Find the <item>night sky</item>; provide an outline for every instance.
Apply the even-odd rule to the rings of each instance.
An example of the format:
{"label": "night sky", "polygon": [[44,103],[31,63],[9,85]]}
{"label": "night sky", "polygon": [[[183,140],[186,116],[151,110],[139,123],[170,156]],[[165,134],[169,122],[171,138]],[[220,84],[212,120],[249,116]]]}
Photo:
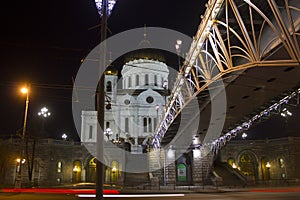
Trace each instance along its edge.
{"label": "night sky", "polygon": [[[44,137],[60,138],[63,133],[67,133],[71,139],[78,139],[73,123],[71,107],[72,107],[72,77],[75,77],[81,61],[93,48],[99,44],[100,36],[100,28],[96,26],[101,22],[93,0],[50,0],[46,1],[34,0],[26,1],[8,1],[1,4],[0,11],[1,29],[0,34],[1,64],[0,82],[1,114],[0,135],[14,135],[22,129],[25,101],[25,97],[20,94],[19,89],[24,83],[30,83],[31,89],[28,119],[28,135],[33,135]],[[183,33],[192,37],[196,32],[206,0],[201,1],[189,0],[119,0],[108,22],[110,31],[109,36],[131,29],[147,26],[169,28]],[[42,119],[36,115],[43,106],[47,106],[52,114],[50,118],[45,119],[44,123],[46,133],[40,134]]]}
{"label": "night sky", "polygon": [[[0,34],[1,63],[0,84],[1,111],[0,136],[11,135],[16,135],[22,128],[25,101],[25,97],[20,94],[19,89],[24,83],[30,83],[31,87],[30,101],[28,119],[28,134],[40,137],[60,138],[63,133],[67,133],[71,139],[79,140],[72,118],[72,77],[75,77],[83,58],[99,43],[100,38],[99,17],[93,0],[28,0],[26,1],[7,1],[1,5],[0,10],[1,29]],[[195,35],[200,21],[200,15],[204,13],[206,0],[118,0],[115,8],[108,21],[110,32],[107,36],[112,36],[121,32],[135,28],[144,27],[145,23],[148,27],[160,27],[172,29],[183,33],[191,37]],[[294,127],[299,123],[296,117],[291,118],[289,123],[284,119],[276,116],[269,120],[265,121],[249,130],[249,138],[254,138],[254,133],[259,138],[279,136],[276,132],[282,132],[281,136],[294,135],[298,134],[289,131],[287,127]],[[42,119],[36,115],[43,106],[47,106],[53,115],[44,121],[45,132],[41,134]]]}

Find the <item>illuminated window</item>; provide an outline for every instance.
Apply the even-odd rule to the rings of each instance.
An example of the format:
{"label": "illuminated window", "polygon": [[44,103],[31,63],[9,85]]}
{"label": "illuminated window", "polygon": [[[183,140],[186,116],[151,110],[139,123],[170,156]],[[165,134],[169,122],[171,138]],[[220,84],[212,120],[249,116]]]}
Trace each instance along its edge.
{"label": "illuminated window", "polygon": [[57,172],[60,173],[62,172],[62,162],[60,160],[57,164]]}
{"label": "illuminated window", "polygon": [[280,168],[284,168],[285,166],[284,161],[281,157],[279,160],[279,164]]}

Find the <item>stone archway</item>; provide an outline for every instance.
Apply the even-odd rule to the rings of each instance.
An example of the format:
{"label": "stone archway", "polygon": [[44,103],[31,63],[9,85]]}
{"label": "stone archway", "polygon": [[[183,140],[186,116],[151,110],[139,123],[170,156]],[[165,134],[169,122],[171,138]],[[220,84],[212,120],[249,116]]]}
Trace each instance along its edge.
{"label": "stone archway", "polygon": [[93,157],[90,159],[89,160],[87,168],[87,176],[86,181],[89,182],[96,182],[96,159],[97,158]]}
{"label": "stone archway", "polygon": [[253,152],[249,151],[244,151],[242,152],[241,152],[238,158],[238,169],[247,177],[248,181],[250,181],[254,182],[258,180],[258,163],[256,155]]}

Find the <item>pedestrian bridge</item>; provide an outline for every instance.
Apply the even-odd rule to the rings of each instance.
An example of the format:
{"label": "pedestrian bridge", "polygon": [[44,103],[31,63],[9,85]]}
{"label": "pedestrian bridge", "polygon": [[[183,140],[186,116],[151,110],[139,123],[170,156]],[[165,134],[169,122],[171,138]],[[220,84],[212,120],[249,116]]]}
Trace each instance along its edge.
{"label": "pedestrian bridge", "polygon": [[[295,97],[299,100],[300,72],[299,64],[300,58],[300,49],[299,45],[300,39],[300,0],[295,0],[209,0],[206,5],[206,11],[201,17],[201,22],[186,57],[183,65],[180,70],[164,112],[158,125],[153,140],[154,148],[167,147],[172,147],[180,140],[188,140],[191,145],[193,140],[200,138],[197,147],[209,146],[212,151],[215,146],[221,146],[215,141],[220,141],[224,144],[223,140],[228,141],[257,120],[265,114],[268,115],[283,104]],[[213,111],[214,104],[219,105],[224,104],[226,108]],[[191,126],[195,131],[190,133]],[[196,112],[197,108],[201,111]]]}

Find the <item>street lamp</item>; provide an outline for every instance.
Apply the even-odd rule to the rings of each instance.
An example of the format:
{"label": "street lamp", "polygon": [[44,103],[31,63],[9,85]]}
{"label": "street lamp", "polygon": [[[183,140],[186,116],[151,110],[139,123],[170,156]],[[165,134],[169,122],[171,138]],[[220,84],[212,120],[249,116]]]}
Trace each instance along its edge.
{"label": "street lamp", "polygon": [[40,111],[39,113],[38,111],[38,116],[40,116],[46,118],[50,116],[51,114],[48,109],[49,108],[43,107]]}
{"label": "street lamp", "polygon": [[20,188],[21,187],[22,169],[22,165],[25,161],[25,159],[23,159],[24,154],[24,150],[23,146],[26,132],[27,120],[28,111],[29,101],[29,88],[27,87],[23,87],[20,89],[21,93],[26,94],[25,108],[24,115],[23,127],[22,131],[20,147],[21,149],[21,154],[19,159],[17,159],[17,163],[19,160],[19,167],[15,182],[15,186],[16,188]]}
{"label": "street lamp", "polygon": [[268,161],[266,164],[266,166],[268,173],[268,180],[270,180],[270,171],[271,165]]}
{"label": "street lamp", "polygon": [[39,115],[42,119],[41,130],[42,134],[45,134],[46,133],[45,128],[45,118],[46,118],[50,117],[51,113],[49,112],[48,108],[44,107],[38,112],[38,117]]}
{"label": "street lamp", "polygon": [[104,133],[108,140],[109,140],[109,138],[113,133],[111,129],[112,128],[107,128]]}
{"label": "street lamp", "polygon": [[242,134],[242,139],[246,139],[248,135],[245,133]]}
{"label": "street lamp", "polygon": [[63,135],[61,136],[63,140],[66,140],[68,136],[66,135],[68,134],[63,133]]}

